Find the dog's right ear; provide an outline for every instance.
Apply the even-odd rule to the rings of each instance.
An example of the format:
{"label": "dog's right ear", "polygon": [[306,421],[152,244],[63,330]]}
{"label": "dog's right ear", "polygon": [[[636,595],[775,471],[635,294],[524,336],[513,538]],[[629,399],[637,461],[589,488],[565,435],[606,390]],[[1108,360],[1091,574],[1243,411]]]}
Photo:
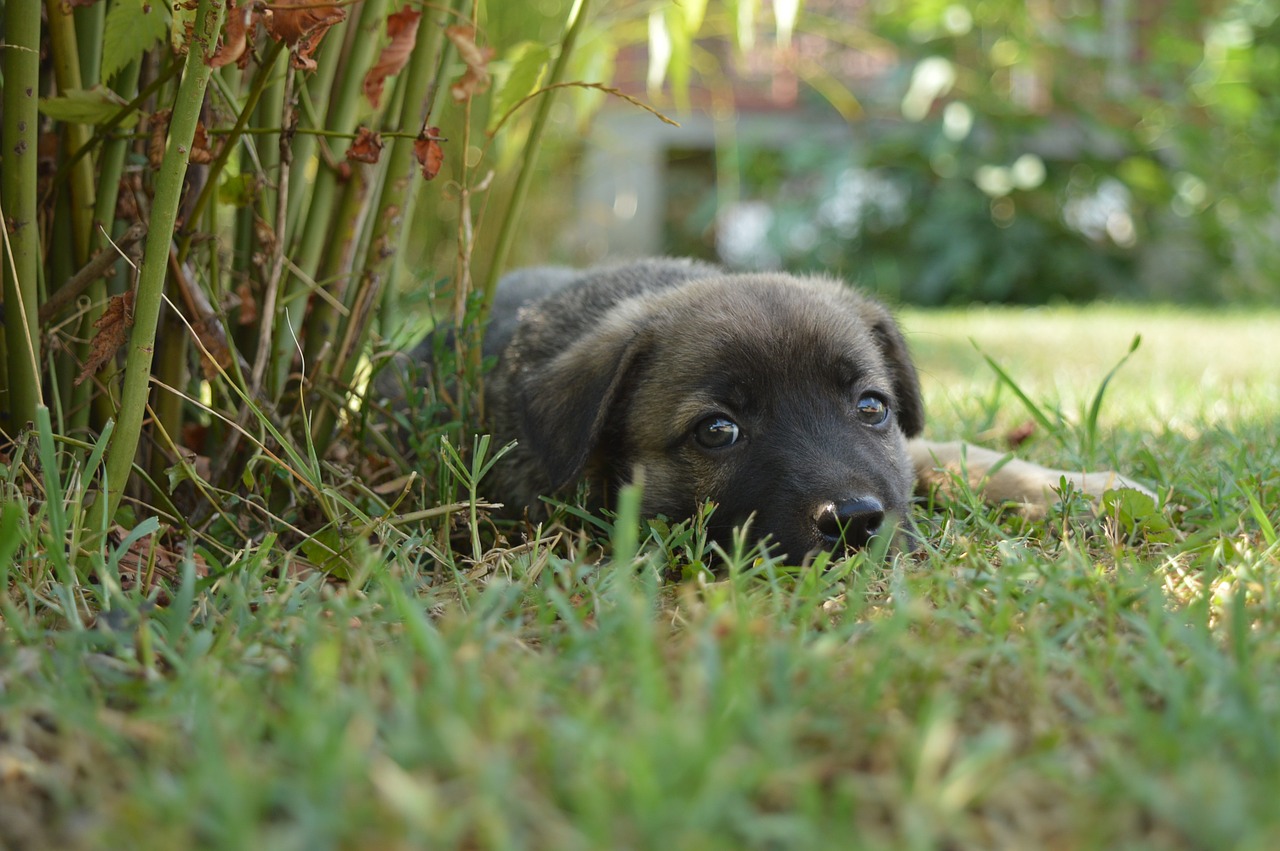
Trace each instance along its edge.
{"label": "dog's right ear", "polygon": [[518,382],[521,438],[526,448],[541,465],[553,489],[561,489],[581,476],[613,410],[620,401],[627,377],[643,351],[647,350],[650,334],[631,325],[620,324],[602,328],[580,339],[544,366],[524,371]]}

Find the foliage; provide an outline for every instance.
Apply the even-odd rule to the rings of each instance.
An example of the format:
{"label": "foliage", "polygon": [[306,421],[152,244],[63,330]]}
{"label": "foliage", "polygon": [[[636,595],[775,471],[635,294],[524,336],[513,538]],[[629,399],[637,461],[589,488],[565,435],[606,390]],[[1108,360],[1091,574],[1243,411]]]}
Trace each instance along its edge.
{"label": "foliage", "polygon": [[[808,46],[860,43],[888,69],[843,91],[830,78],[810,90],[807,99],[849,119],[851,132],[843,145],[798,134],[782,148],[723,152],[739,172],[739,199],[718,186],[716,198],[684,224],[694,235],[706,231],[718,212],[720,230],[733,225],[734,209],[711,210],[727,196],[757,205],[752,215],[769,219],[766,234],[758,222],[740,239],[749,249],[725,259],[742,264],[837,269],[890,293],[925,304],[989,301],[1037,302],[1110,296],[1199,301],[1274,297],[1280,272],[1275,203],[1280,187],[1277,124],[1280,56],[1275,47],[1280,7],[1267,0],[1248,0],[1212,5],[1185,3],[1162,11],[1158,21],[1123,3],[1040,4],[917,0],[903,4],[869,4],[862,14],[813,11],[798,20]],[[776,66],[803,75],[804,55],[776,52]]]}
{"label": "foliage", "polygon": [[[975,301],[1037,303],[1062,298],[1075,300],[1136,292],[1134,257],[1103,234],[1095,238],[1070,226],[1062,214],[1074,194],[1088,194],[1081,182],[1096,183],[1078,160],[1058,162],[1033,161],[1041,177],[1036,185],[992,200],[971,178],[988,160],[968,146],[949,146],[939,122],[900,126],[871,141],[867,149],[830,152],[829,147],[800,144],[783,152],[761,152],[745,157],[744,193],[768,200],[767,263],[777,263],[792,270],[829,271],[896,299],[916,304],[961,304]],[[954,173],[941,177],[931,164],[930,149],[950,147]],[[744,260],[749,263],[759,257],[759,247]]]}
{"label": "foliage", "polygon": [[[503,252],[488,252],[472,276],[476,235],[499,164],[517,187],[527,187],[554,92],[572,81],[573,40],[585,26],[598,27],[589,3],[491,13],[480,2],[404,8],[385,2],[263,5],[225,2],[151,6],[128,0],[50,7],[19,0],[5,4],[10,35],[4,70],[5,146],[16,153],[1,160],[8,237],[4,253],[5,356],[0,359],[0,433],[13,442],[45,410],[54,440],[66,446],[110,433],[99,480],[84,495],[97,512],[71,534],[83,558],[97,551],[127,498],[188,532],[211,533],[220,545],[260,534],[259,521],[226,522],[237,504],[300,530],[363,528],[387,506],[369,490],[346,504],[322,496],[322,484],[348,476],[343,464],[359,466],[373,479],[393,479],[396,469],[333,447],[337,434],[374,421],[353,418],[380,335],[398,329],[399,280],[410,279],[434,301],[452,301],[457,323],[481,327],[484,302],[472,309],[472,280],[494,282]],[[457,227],[439,241],[450,250],[445,291],[415,283],[445,276],[406,267],[400,250],[415,214],[442,219],[448,207]],[[455,424],[469,411],[481,364],[449,358],[439,362],[471,377],[443,399]],[[511,242],[521,216],[518,195],[495,203],[492,231],[498,246]]]}
{"label": "foliage", "polygon": [[[973,128],[951,147],[968,147],[993,167],[1008,169],[1024,154],[1040,155],[1048,165],[1046,181],[1038,188],[982,186],[980,166],[947,160],[949,146],[933,143],[927,149],[935,174],[958,164],[960,175],[972,175],[992,199],[993,219],[1009,218],[1006,197],[1038,223],[1051,223],[1046,210],[1059,209],[1058,228],[1070,214],[1069,204],[1109,186],[1123,189],[1124,215],[1083,230],[1110,255],[1127,249],[1142,261],[1139,291],[1155,296],[1202,299],[1274,294],[1280,258],[1275,249],[1275,194],[1280,183],[1275,115],[1280,108],[1280,57],[1275,48],[1280,5],[1252,0],[1213,5],[1180,4],[1156,20],[1136,16],[1122,4],[1077,4],[1063,11],[1015,3],[941,4],[922,0],[874,18],[874,27],[922,61],[915,66],[914,87],[924,63],[941,59],[951,63],[955,82],[940,94],[933,113],[944,119],[970,110]],[[1162,263],[1161,253],[1179,259]]]}

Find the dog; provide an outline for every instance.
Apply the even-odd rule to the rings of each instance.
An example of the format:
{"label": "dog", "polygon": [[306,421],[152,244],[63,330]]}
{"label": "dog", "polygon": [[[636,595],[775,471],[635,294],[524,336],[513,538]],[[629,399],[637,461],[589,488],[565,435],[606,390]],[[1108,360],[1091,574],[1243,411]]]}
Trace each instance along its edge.
{"label": "dog", "polygon": [[[644,515],[689,518],[707,501],[715,504],[707,531],[722,544],[740,526],[792,564],[823,550],[839,553],[860,548],[891,527],[911,533],[912,494],[952,483],[961,474],[989,500],[1016,502],[1035,512],[1051,505],[1064,478],[1078,491],[1095,496],[1110,487],[1142,487],[1112,472],[1083,474],[1045,468],[977,447],[921,440],[925,417],[918,375],[902,333],[890,312],[876,300],[838,280],[775,273],[738,274],[696,260],[654,259],[581,270],[547,266],[511,272],[499,282],[482,353],[497,360],[485,383],[486,425],[499,445],[515,440],[515,447],[495,466],[485,494],[512,509],[541,514],[540,496],[572,495],[585,481],[590,509],[607,507],[622,484],[640,482]],[[414,356],[430,357],[430,340]]]}

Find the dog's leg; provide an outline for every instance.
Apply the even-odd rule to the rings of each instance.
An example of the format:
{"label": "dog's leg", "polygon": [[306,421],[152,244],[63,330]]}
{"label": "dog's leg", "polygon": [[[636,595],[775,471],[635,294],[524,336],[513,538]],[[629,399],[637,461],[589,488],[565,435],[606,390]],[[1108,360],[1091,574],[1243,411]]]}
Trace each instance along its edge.
{"label": "dog's leg", "polygon": [[1019,503],[1024,513],[1041,514],[1059,499],[1055,493],[1064,478],[1079,492],[1096,499],[1109,489],[1131,488],[1155,497],[1149,489],[1113,471],[1074,472],[1048,468],[987,449],[957,441],[940,443],[916,439],[908,442],[908,448],[915,471],[917,492],[926,493],[935,487],[945,491],[954,484],[952,476],[962,476],[974,490],[991,503],[1010,502]]}

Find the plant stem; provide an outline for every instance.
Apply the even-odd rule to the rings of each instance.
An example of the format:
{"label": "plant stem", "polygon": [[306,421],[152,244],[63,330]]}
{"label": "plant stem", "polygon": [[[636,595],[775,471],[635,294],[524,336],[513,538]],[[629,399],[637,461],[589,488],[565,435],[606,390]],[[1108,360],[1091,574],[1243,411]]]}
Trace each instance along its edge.
{"label": "plant stem", "polygon": [[[70,5],[59,0],[48,0],[46,10],[49,27],[49,38],[56,80],[60,91],[65,91],[82,88],[82,82],[74,19]],[[92,155],[79,157],[70,176],[72,231],[76,267],[82,266],[88,258],[96,182]],[[67,123],[63,125],[69,154],[73,155],[90,144],[92,139],[91,126],[78,123]]]}
{"label": "plant stem", "polygon": [[523,151],[510,202],[501,224],[485,280],[480,318],[481,322],[487,319],[500,276],[505,264],[533,175],[541,140],[553,103],[555,87],[562,80],[576,42],[584,26],[591,0],[577,0],[573,8],[561,48],[545,86],[549,89],[538,104]]}
{"label": "plant stem", "polygon": [[106,506],[101,525],[94,524],[94,529],[101,529],[114,516],[125,490],[140,436],[149,387],[156,332],[171,244],[192,142],[211,71],[209,60],[215,47],[223,16],[224,6],[215,0],[200,0],[182,78],[173,108],[166,150],[158,173],[147,242],[134,307],[134,323],[129,340],[119,416],[106,460],[107,499],[97,501]]}
{"label": "plant stem", "polygon": [[[369,178],[380,179],[386,172],[385,168],[354,165],[340,198],[335,201],[338,183],[338,171],[322,162],[313,190],[314,194],[295,263],[314,280],[342,298],[347,288],[356,245],[369,198],[378,196]],[[357,33],[347,63],[348,68],[359,70],[372,65],[386,20],[385,3],[365,0],[357,25]],[[333,301],[317,298],[309,311],[303,336],[305,357],[312,370],[320,370],[319,355],[330,346],[339,321]],[[341,79],[325,121],[330,130],[353,132],[363,89],[363,75],[349,72]]]}
{"label": "plant stem", "polygon": [[[396,136],[385,158],[387,164],[382,192],[374,218],[364,266],[355,290],[347,301],[352,310],[340,325],[337,350],[333,354],[329,374],[342,391],[350,384],[357,364],[358,354],[365,344],[382,288],[393,270],[404,222],[410,220],[420,181],[415,183],[417,163],[413,155],[414,139]],[[421,130],[425,118],[431,114],[435,75],[432,71],[433,62],[442,68],[446,47],[442,27],[433,27],[429,40],[417,44],[407,67],[403,69],[396,85],[401,91],[401,110],[394,131]],[[332,436],[337,417],[333,405],[327,403],[319,408],[312,432],[318,452],[322,454]],[[446,13],[451,17],[464,0],[450,0]]]}
{"label": "plant stem", "polygon": [[[275,331],[270,362],[271,380],[268,387],[273,398],[278,398],[290,373],[306,310],[306,304],[333,212],[337,175],[323,153],[323,135],[299,137],[295,142],[292,182],[295,190],[290,202],[288,222],[284,233],[277,234],[277,239],[286,239],[285,234],[301,233],[288,252],[291,262],[296,269],[285,274],[283,295],[278,305],[288,313],[274,318]],[[354,24],[349,17],[331,30],[322,46],[317,71],[309,76],[299,97],[299,108],[310,118],[306,103],[333,105],[313,121],[323,129],[346,133],[354,132],[354,117],[362,82],[361,67],[343,58],[341,51],[347,28],[354,25],[360,29],[351,49],[368,63],[377,40],[366,28],[370,17],[380,20],[381,2],[363,3],[359,22]],[[349,71],[341,77],[337,94],[332,92],[338,65]],[[322,153],[315,165],[314,178],[309,178],[314,153],[318,148]]]}
{"label": "plant stem", "polygon": [[40,249],[37,221],[37,147],[41,4],[36,0],[7,0],[5,7],[5,46],[3,52],[3,126],[0,132],[0,149],[5,153],[0,163],[0,211],[4,225],[3,280],[7,383],[8,399],[0,397],[0,424],[11,434],[34,418],[37,405],[41,404],[39,336],[37,322]]}

